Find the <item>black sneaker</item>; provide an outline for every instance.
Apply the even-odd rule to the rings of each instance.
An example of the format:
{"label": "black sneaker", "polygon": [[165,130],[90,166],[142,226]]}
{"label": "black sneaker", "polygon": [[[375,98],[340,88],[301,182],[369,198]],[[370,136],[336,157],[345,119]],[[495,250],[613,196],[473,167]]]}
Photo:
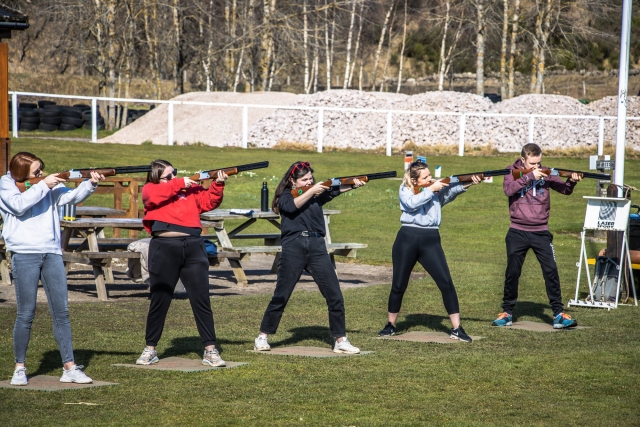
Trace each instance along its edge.
{"label": "black sneaker", "polygon": [[394,325],[392,323],[388,322],[386,326],[378,333],[378,336],[392,336],[396,334],[396,329]]}
{"label": "black sneaker", "polygon": [[462,326],[457,327],[459,328],[455,328],[451,330],[450,338],[453,339],[457,339],[466,342],[472,342],[472,338],[468,335],[466,333],[462,327]]}

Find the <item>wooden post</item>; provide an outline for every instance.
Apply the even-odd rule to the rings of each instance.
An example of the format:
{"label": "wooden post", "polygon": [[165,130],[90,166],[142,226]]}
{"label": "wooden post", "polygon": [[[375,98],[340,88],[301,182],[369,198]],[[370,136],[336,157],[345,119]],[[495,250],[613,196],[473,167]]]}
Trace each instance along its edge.
{"label": "wooden post", "polygon": [[9,119],[8,102],[8,43],[0,43],[0,176],[5,175],[8,170],[10,159]]}

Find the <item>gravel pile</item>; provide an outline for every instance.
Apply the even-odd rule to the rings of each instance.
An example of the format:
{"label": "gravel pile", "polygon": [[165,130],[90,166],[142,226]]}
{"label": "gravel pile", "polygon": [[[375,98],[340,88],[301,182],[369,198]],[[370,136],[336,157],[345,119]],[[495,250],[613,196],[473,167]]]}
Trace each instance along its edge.
{"label": "gravel pile", "polygon": [[[212,93],[192,93],[179,96],[176,101],[185,100],[312,107],[330,107],[378,110],[421,111],[429,112],[568,115],[594,116],[594,119],[573,119],[535,118],[534,141],[546,149],[583,147],[594,151],[598,141],[598,115],[616,115],[616,97],[611,97],[585,105],[570,97],[555,95],[524,95],[496,104],[483,97],[467,93],[453,92],[429,92],[411,96],[402,94],[367,92],[348,90],[333,90],[309,95],[296,95],[278,92],[245,94],[216,92]],[[182,106],[176,105],[174,111],[175,140],[177,144],[199,142],[216,146],[239,146],[241,142],[241,110],[230,107]],[[280,143],[308,144],[316,145],[318,140],[318,110],[249,109],[249,146],[268,148]],[[323,110],[323,144],[327,147],[359,149],[373,149],[384,147],[386,143],[387,121],[386,113],[373,111],[362,113]],[[394,113],[392,117],[392,146],[400,150],[407,142],[419,145],[457,145],[459,141],[460,117],[456,115],[427,115]],[[500,151],[507,152],[519,151],[522,145],[528,141],[528,117],[489,117],[469,115],[466,119],[465,132],[465,143],[473,147],[491,144]],[[101,141],[138,144],[150,140],[155,144],[166,144],[167,136],[166,126],[167,106],[162,105],[124,129]],[[629,147],[640,151],[640,121],[628,125]],[[615,120],[606,121],[605,145],[615,142]],[[630,97],[627,115],[640,117],[640,98]]]}

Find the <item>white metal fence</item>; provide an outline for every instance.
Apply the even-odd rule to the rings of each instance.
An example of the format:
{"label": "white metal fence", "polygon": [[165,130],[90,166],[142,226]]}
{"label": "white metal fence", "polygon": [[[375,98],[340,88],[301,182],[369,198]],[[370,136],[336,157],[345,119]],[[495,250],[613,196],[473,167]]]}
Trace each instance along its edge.
{"label": "white metal fence", "polygon": [[[524,118],[528,119],[528,142],[534,142],[534,132],[536,119],[579,119],[589,121],[598,120],[598,144],[597,155],[603,155],[605,120],[616,120],[616,116],[577,115],[512,114],[471,112],[443,112],[348,108],[328,107],[293,106],[247,104],[186,101],[117,98],[23,92],[9,92],[12,98],[12,121],[13,137],[18,138],[18,114],[19,96],[72,99],[90,101],[92,113],[92,142],[97,142],[98,101],[122,103],[149,104],[167,104],[167,145],[174,145],[174,123],[173,114],[175,105],[185,105],[238,108],[242,116],[242,131],[241,148],[248,148],[248,109],[272,109],[318,111],[317,152],[323,152],[323,132],[324,113],[328,111],[362,113],[382,114],[386,115],[386,155],[391,157],[392,149],[393,131],[392,118],[397,115],[454,116],[459,117],[459,124],[458,155],[463,157],[466,126],[467,117],[503,117]],[[640,117],[627,117],[627,121],[638,121]]]}

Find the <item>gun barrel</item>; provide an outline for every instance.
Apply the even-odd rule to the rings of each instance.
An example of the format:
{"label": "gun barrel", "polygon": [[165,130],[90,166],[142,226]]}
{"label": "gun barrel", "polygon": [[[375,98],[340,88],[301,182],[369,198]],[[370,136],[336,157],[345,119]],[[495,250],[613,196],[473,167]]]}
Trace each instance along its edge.
{"label": "gun barrel", "polygon": [[560,172],[567,173],[575,173],[582,174],[584,178],[596,179],[603,180],[611,180],[611,176],[608,174],[602,174],[586,172],[572,170],[555,168],[557,170]]}
{"label": "gun barrel", "polygon": [[262,161],[264,162],[259,162],[255,163],[236,166],[232,167],[233,168],[237,168],[238,172],[240,172],[257,169],[266,168],[270,165],[268,161]]}
{"label": "gun barrel", "polygon": [[478,175],[483,175],[486,177],[507,175],[511,172],[507,169],[503,169],[501,170],[493,170],[478,172],[461,174],[453,175],[453,177],[465,176]]}
{"label": "gun barrel", "polygon": [[394,171],[386,171],[388,172],[383,172],[368,174],[355,175],[335,178],[336,179],[356,178],[357,177],[366,177],[368,181],[369,180],[388,178],[396,177],[398,172]]}

